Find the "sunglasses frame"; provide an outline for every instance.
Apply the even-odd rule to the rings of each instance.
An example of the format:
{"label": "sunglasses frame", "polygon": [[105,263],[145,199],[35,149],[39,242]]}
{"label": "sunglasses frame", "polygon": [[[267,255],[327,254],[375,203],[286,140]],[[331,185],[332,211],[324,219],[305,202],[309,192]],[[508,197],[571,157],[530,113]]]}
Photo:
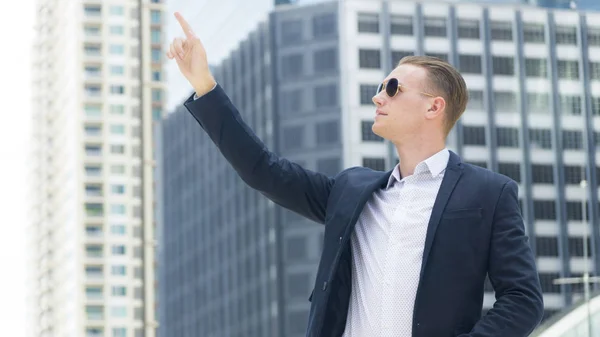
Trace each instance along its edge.
{"label": "sunglasses frame", "polygon": [[[401,90],[402,89],[411,89],[404,85],[399,82],[397,78],[392,78],[387,81],[385,81],[379,84],[377,89],[377,93],[375,94],[379,94],[381,91],[385,90],[387,96],[391,98],[392,98],[396,96]],[[396,91],[394,94],[390,96],[387,89],[387,86],[392,80],[396,82],[396,87],[397,85]],[[428,93],[419,91],[420,94],[430,97],[436,97],[435,95]]]}

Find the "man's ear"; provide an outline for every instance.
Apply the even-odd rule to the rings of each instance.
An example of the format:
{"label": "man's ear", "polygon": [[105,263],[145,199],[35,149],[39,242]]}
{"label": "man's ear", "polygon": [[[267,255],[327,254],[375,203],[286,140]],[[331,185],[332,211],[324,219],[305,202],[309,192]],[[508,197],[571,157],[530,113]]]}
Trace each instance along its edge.
{"label": "man's ear", "polygon": [[428,109],[425,114],[426,118],[431,119],[440,118],[438,117],[442,116],[444,112],[446,107],[446,103],[443,97],[438,96],[433,99],[430,104]]}

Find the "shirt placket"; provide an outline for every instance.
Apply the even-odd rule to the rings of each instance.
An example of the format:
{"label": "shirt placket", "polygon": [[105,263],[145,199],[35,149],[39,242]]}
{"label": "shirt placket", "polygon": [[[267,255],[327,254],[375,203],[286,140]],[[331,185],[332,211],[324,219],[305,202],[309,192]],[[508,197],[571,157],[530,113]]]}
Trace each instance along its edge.
{"label": "shirt placket", "polygon": [[399,222],[394,220],[399,218],[406,208],[406,204],[403,200],[403,196],[406,191],[408,178],[400,182],[396,182],[397,185],[393,188],[399,188],[399,193],[395,194],[390,203],[397,206],[392,208],[391,217],[386,219],[388,230],[388,241],[386,245],[386,253],[385,266],[383,274],[381,300],[381,310],[380,314],[381,320],[381,337],[393,336],[394,331],[394,320],[392,316],[396,304],[394,288],[399,286],[393,281],[397,279],[394,257],[398,256],[398,244],[397,246],[398,234],[402,227]]}

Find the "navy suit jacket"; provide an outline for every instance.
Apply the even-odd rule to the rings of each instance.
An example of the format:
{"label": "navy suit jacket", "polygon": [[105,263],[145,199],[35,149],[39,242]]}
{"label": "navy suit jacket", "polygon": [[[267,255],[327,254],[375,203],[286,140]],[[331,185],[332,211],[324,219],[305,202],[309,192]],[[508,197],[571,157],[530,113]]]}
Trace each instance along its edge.
{"label": "navy suit jacket", "polygon": [[[517,197],[517,184],[505,176],[461,162],[459,156],[451,152],[443,180],[434,204],[427,231],[419,282],[413,315],[413,337],[420,337],[515,337],[528,336],[540,322],[543,315],[543,298],[535,261],[526,236]],[[257,190],[276,203],[325,226],[324,246],[312,295],[307,333],[308,337],[340,337],[344,331],[351,291],[351,264],[352,256],[350,239],[359,215],[374,191],[385,186],[392,171],[380,172],[361,167],[347,169],[333,177],[310,171],[271,152],[244,122],[222,88],[218,84],[212,91],[195,100],[191,96],[184,104],[246,184]],[[490,277],[497,299],[493,307],[482,317],[484,283],[486,275]]]}

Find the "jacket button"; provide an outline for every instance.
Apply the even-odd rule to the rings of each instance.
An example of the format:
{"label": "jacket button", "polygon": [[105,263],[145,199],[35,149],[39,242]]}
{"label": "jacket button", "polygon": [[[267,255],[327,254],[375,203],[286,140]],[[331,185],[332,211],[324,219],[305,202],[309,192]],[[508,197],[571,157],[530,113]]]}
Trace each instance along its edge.
{"label": "jacket button", "polygon": [[342,244],[343,237],[339,237],[339,243]]}
{"label": "jacket button", "polygon": [[322,290],[325,291],[327,287],[327,281],[325,281],[323,285]]}

